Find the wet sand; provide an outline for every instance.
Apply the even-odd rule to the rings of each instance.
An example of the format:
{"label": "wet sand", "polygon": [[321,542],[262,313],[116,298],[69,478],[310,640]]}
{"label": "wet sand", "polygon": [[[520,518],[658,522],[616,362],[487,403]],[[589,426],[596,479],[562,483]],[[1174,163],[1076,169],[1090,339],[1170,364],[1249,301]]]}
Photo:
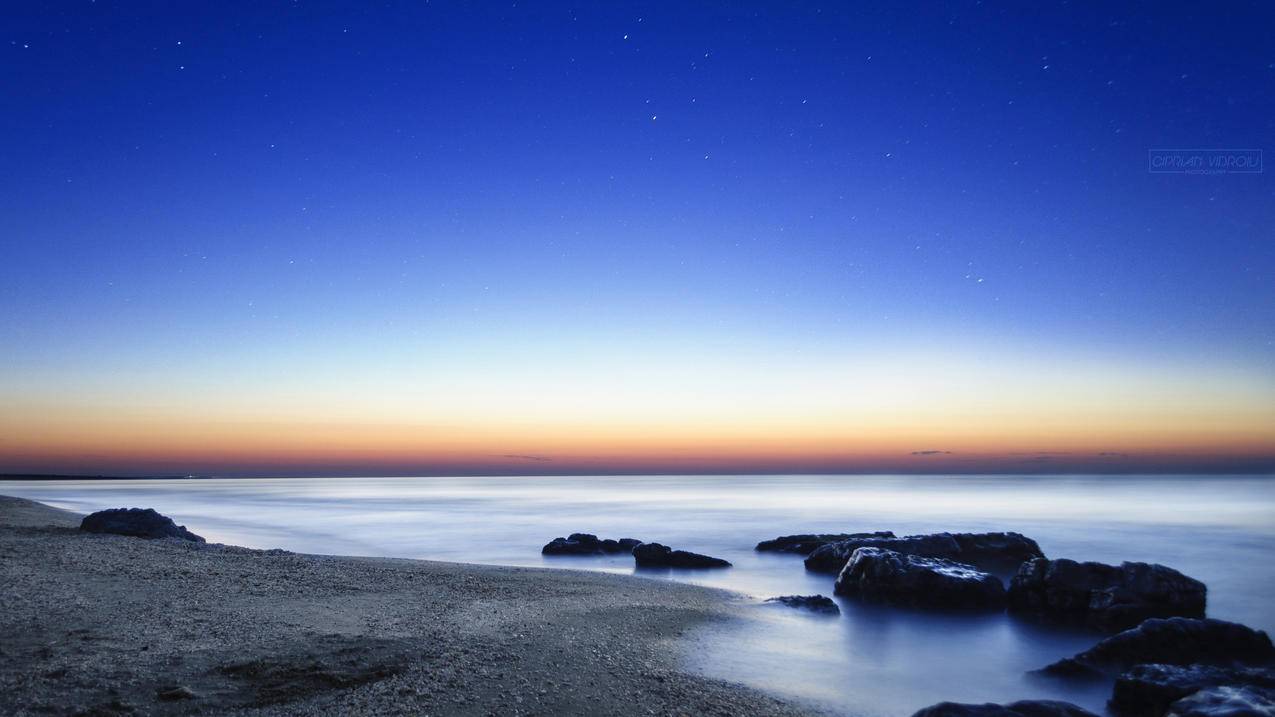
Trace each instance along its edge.
{"label": "wet sand", "polygon": [[81,516],[22,499],[0,498],[0,714],[209,714],[658,715],[675,714],[798,715],[812,712],[745,687],[690,674],[681,669],[679,656],[695,648],[692,628],[708,621],[734,619],[743,608],[732,593],[670,582],[578,571],[513,568],[408,560],[324,556],[83,533],[77,529]]}

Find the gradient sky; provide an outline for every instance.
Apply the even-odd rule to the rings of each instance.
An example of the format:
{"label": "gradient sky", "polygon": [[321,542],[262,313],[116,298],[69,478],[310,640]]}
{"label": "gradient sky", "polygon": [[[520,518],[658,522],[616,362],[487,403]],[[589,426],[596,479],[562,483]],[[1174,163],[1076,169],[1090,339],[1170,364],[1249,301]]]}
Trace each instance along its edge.
{"label": "gradient sky", "polygon": [[13,5],[0,33],[0,472],[331,474],[892,471],[1275,471],[1275,174],[1150,174],[1151,148],[1271,148],[1275,132],[1275,8],[1268,3],[941,3],[853,8],[841,3],[122,3],[97,1]]}

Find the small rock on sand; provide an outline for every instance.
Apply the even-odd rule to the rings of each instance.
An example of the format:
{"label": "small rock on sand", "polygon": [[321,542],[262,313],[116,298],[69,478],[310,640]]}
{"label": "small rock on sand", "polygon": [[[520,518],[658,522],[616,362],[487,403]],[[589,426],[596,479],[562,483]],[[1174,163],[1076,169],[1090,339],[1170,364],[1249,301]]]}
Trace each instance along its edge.
{"label": "small rock on sand", "polygon": [[81,523],[80,530],[93,533],[106,533],[155,539],[160,538],[174,538],[201,543],[206,542],[204,538],[189,531],[183,526],[179,526],[171,519],[152,509],[128,508],[120,508],[99,511],[86,516]]}

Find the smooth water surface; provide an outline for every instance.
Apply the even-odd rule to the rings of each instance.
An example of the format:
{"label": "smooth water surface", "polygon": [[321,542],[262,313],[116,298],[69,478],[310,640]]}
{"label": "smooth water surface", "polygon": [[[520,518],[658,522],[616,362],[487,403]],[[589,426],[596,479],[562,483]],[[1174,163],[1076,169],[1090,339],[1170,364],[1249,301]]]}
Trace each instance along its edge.
{"label": "smooth water surface", "polygon": [[[644,571],[638,574],[728,588],[756,598],[785,594],[831,594],[833,577],[806,573],[798,556],[754,553],[757,541],[792,533],[892,530],[900,534],[940,531],[1018,530],[1036,539],[1048,556],[1112,562],[1127,560],[1162,562],[1208,583],[1209,614],[1275,632],[1275,560],[1275,481],[1264,477],[746,476],[661,476],[651,477],[350,478],[139,481],[1,482],[0,491],[83,512],[110,507],[153,507],[214,542],[316,553],[404,557],[511,565],[564,567],[634,572],[630,557],[543,558],[539,547],[552,538],[574,532],[651,540],[728,559],[735,567],[716,571]],[[906,715],[937,700],[1004,702],[1033,697],[1066,699],[1101,712],[1110,685],[1077,686],[1028,677],[1023,673],[1090,646],[1098,636],[1078,631],[1046,628],[1002,615],[957,615],[893,609],[841,601],[843,616],[831,619],[772,605],[752,605],[743,624],[712,626],[698,632],[686,658],[695,670],[857,715]]]}

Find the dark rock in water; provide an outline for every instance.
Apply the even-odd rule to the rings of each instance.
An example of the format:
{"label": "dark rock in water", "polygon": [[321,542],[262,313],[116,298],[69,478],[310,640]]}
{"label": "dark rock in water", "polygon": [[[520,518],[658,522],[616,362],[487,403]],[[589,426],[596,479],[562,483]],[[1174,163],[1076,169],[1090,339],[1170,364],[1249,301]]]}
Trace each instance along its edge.
{"label": "dark rock in water", "polygon": [[976,704],[945,702],[926,707],[914,713],[913,717],[1098,717],[1092,713],[1071,703],[1045,700],[1026,700],[1003,705],[991,703],[983,704]]}
{"label": "dark rock in water", "polygon": [[1112,710],[1126,717],[1159,717],[1165,714],[1173,702],[1204,689],[1219,687],[1252,687],[1275,690],[1275,667],[1227,667],[1197,664],[1187,665],[1144,664],[1135,666],[1120,676],[1115,683],[1109,704]]}
{"label": "dark rock in water", "polygon": [[1045,557],[1036,541],[1016,532],[994,532],[992,533],[952,533],[952,537],[960,547],[960,553],[955,559],[994,572],[1014,573],[1025,561]]}
{"label": "dark rock in water", "polygon": [[1251,687],[1222,686],[1202,690],[1172,703],[1165,717],[1275,717],[1275,691]]}
{"label": "dark rock in water", "polygon": [[916,607],[972,609],[999,609],[1004,606],[1005,590],[999,578],[969,565],[948,560],[910,555],[880,548],[864,547],[856,550],[837,579],[834,590],[836,594],[892,604]]}
{"label": "dark rock in water", "polygon": [[794,595],[769,598],[764,602],[782,604],[790,607],[806,609],[817,612],[833,614],[840,614],[839,606],[830,598],[822,595],[802,596]]}
{"label": "dark rock in water", "polygon": [[876,547],[916,556],[954,560],[992,571],[1013,572],[1023,561],[1044,556],[1036,542],[1018,533],[1004,532],[1000,533],[941,533],[900,537],[877,537],[855,538],[825,545],[812,552],[805,562],[806,569],[816,572],[838,573],[856,549],[863,547]]}
{"label": "dark rock in water", "polygon": [[817,549],[827,544],[857,539],[874,538],[892,538],[896,536],[890,531],[880,531],[876,532],[831,534],[805,534],[782,536],[775,539],[763,541],[758,543],[755,550],[762,552],[778,552],[808,555]]}
{"label": "dark rock in water", "polygon": [[1099,629],[1120,630],[1135,626],[1148,618],[1183,617],[1201,618],[1205,615],[1206,585],[1166,566],[1136,562],[1126,562],[1116,566],[1093,562],[1078,562],[1071,560],[1038,558],[1024,563],[1009,585],[1008,602],[1011,611],[1082,623]]}
{"label": "dark rock in water", "polygon": [[1205,664],[1216,665],[1260,664],[1275,661],[1275,647],[1266,633],[1240,624],[1214,619],[1177,618],[1149,619],[1138,626],[1104,639],[1093,647],[1072,657],[1061,660],[1041,669],[1040,673],[1061,676],[1076,676],[1117,675],[1139,664],[1156,663],[1175,665]]}
{"label": "dark rock in water", "polygon": [[730,567],[731,563],[721,559],[681,550],[675,550],[658,543],[643,543],[633,549],[633,553],[638,567],[706,568]]}
{"label": "dark rock in water", "polygon": [[553,540],[542,548],[542,555],[589,555],[630,553],[641,541],[630,538],[600,540],[595,534],[574,533],[566,538],[558,537]]}
{"label": "dark rock in water", "polygon": [[900,537],[878,537],[856,538],[825,545],[812,552],[805,560],[806,569],[816,572],[839,573],[846,565],[853,553],[860,548],[872,547],[885,549],[901,553],[926,557],[953,559],[960,553],[960,546],[950,534],[941,534]]}
{"label": "dark rock in water", "polygon": [[81,522],[80,529],[87,532],[98,533],[106,533],[147,538],[176,538],[189,541],[204,543],[205,539],[176,524],[173,520],[151,509],[126,508],[98,511],[87,516]]}

